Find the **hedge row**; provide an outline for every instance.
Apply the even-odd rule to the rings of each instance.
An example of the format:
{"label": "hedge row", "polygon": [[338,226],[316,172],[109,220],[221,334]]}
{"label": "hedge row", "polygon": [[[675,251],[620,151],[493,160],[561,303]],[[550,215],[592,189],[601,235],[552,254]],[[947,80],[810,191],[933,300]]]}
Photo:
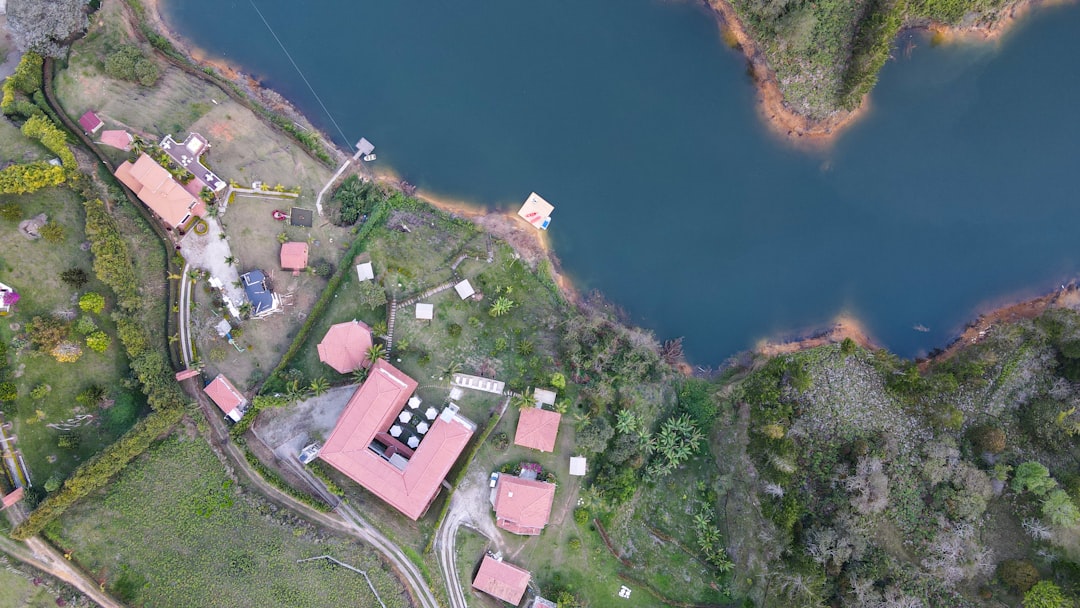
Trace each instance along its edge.
{"label": "hedge row", "polygon": [[307,493],[296,489],[287,482],[274,470],[268,467],[255,455],[244,446],[245,458],[252,467],[264,480],[277,488],[284,493],[297,500],[321,512],[328,513],[334,509],[321,500]]}
{"label": "hedge row", "polygon": [[24,540],[39,533],[47,524],[59,517],[77,501],[103,486],[132,460],[147,450],[154,440],[168,432],[184,416],[184,410],[178,406],[154,412],[139,422],[119,439],[77,469],[58,491],[49,496],[22,522],[10,533],[13,539]]}
{"label": "hedge row", "polygon": [[12,165],[0,171],[0,194],[24,194],[34,192],[43,188],[61,185],[65,180],[65,173],[62,167],[55,166],[43,161]]}
{"label": "hedge row", "polygon": [[141,302],[137,289],[138,282],[130,253],[114,218],[109,214],[101,200],[85,200],[84,205],[86,212],[86,234],[91,243],[91,249],[94,255],[93,268],[98,277],[113,290],[117,297],[118,305],[126,311],[133,311],[140,308]]}
{"label": "hedge row", "polygon": [[330,280],[288,349],[270,375],[272,379],[286,369],[301,348],[315,324],[319,322],[323,313],[332,300],[346,274],[353,271],[352,261],[362,250],[367,238],[373,230],[384,222],[392,207],[390,201],[384,201],[377,204],[367,220],[357,233],[356,237],[349,249],[344,255],[338,269]]}
{"label": "hedge row", "polygon": [[24,54],[17,67],[15,73],[4,81],[2,89],[2,100],[0,100],[0,109],[6,115],[19,115],[29,118],[40,110],[32,103],[16,96],[17,91],[29,96],[35,91],[40,89],[42,85],[42,70],[43,60],[41,56],[33,52],[29,52]]}
{"label": "hedge row", "polygon": [[36,114],[28,119],[22,128],[22,132],[27,138],[37,139],[47,148],[59,157],[65,169],[73,172],[79,169],[74,155],[67,144],[67,137],[63,130],[56,125],[47,117],[41,114]]}

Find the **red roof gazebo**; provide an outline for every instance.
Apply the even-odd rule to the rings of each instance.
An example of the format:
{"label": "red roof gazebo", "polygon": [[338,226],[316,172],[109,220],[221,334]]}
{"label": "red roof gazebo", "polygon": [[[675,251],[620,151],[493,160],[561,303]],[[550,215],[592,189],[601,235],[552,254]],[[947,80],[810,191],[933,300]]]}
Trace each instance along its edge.
{"label": "red roof gazebo", "polygon": [[367,350],[373,345],[371,328],[364,323],[357,320],[336,324],[330,327],[322,341],[318,344],[317,348],[320,360],[342,374],[350,373],[362,367],[368,367],[371,363],[367,357]]}

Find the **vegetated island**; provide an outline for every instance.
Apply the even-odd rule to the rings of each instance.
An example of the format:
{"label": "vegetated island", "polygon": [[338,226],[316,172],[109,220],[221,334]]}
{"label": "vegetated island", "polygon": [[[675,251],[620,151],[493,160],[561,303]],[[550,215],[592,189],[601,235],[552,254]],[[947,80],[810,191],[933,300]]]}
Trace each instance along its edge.
{"label": "vegetated island", "polygon": [[995,38],[1038,0],[705,0],[722,21],[726,42],[744,51],[757,86],[764,118],[777,133],[790,138],[827,142],[860,116],[898,34],[905,29],[928,29],[944,39],[955,35],[985,39]]}

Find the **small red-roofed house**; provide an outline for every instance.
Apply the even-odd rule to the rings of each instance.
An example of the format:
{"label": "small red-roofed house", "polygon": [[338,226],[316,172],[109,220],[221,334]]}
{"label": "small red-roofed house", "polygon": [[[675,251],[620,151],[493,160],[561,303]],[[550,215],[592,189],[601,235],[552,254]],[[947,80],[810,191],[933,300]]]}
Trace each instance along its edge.
{"label": "small red-roofed house", "polygon": [[91,134],[95,133],[103,127],[104,125],[103,121],[92,111],[88,111],[79,118],[78,122],[85,132]]}
{"label": "small red-roofed house", "polygon": [[106,130],[101,132],[100,143],[125,151],[130,150],[133,140],[133,136],[125,130]]}
{"label": "small red-roofed house", "polygon": [[561,417],[559,413],[538,408],[529,407],[521,410],[515,437],[514,444],[546,452],[553,452],[557,437]]}
{"label": "small red-roofed house", "polygon": [[0,510],[3,510],[14,505],[23,498],[24,492],[24,488],[17,488],[12,492],[2,497],[2,502],[0,502]]}
{"label": "small red-roofed house", "polygon": [[223,374],[220,374],[204,388],[205,392],[216,405],[234,422],[238,422],[243,417],[243,409],[247,404],[247,400],[243,395]]}
{"label": "small red-roofed house", "polygon": [[306,268],[308,264],[308,260],[309,248],[307,242],[287,242],[282,244],[280,252],[280,262],[283,269],[289,270],[293,270],[295,275]]}
{"label": "small red-roofed house", "polygon": [[373,345],[371,328],[364,323],[355,319],[350,322],[339,323],[330,327],[323,339],[317,346],[317,351],[321,362],[325,363],[340,373],[347,374],[363,367],[368,367],[371,363],[368,359],[368,349]]}
{"label": "small red-roofed house", "polygon": [[427,510],[436,496],[447,474],[468,443],[475,430],[475,424],[458,414],[455,406],[447,406],[432,423],[415,448],[407,446],[390,432],[417,387],[417,382],[381,358],[373,364],[366,380],[351,397],[331,434],[319,452],[320,458],[413,520],[418,520]]}
{"label": "small red-roofed house", "polygon": [[478,572],[472,584],[474,588],[516,606],[521,602],[531,577],[530,572],[513,565],[495,559],[490,555],[485,555]]}
{"label": "small red-roofed house", "polygon": [[547,524],[550,516],[556,487],[554,484],[520,478],[504,474],[499,476],[494,505],[497,526],[515,534],[524,535],[539,535]]}

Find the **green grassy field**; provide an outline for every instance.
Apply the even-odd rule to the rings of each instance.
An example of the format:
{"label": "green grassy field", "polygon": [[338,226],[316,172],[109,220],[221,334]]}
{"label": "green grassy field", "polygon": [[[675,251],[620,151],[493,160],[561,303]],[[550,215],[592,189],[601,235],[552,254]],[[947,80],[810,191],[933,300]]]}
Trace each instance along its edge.
{"label": "green grassy field", "polygon": [[[56,606],[56,599],[46,588],[34,585],[31,579],[5,569],[0,569],[0,605],[10,608],[47,608]],[[0,556],[0,566],[5,565],[5,559]]]}
{"label": "green grassy field", "polygon": [[362,576],[324,561],[297,564],[298,559],[327,555],[367,572],[387,606],[408,606],[402,586],[369,548],[339,537],[273,507],[232,482],[202,437],[180,430],[123,471],[108,489],[76,505],[45,533],[62,548],[74,551],[74,558],[91,573],[106,580],[111,591],[132,606],[371,606],[377,603]]}
{"label": "green grassy field", "polygon": [[[41,239],[33,241],[18,233],[17,222],[0,220],[0,237],[6,243],[0,278],[18,291],[21,297],[13,313],[0,323],[0,338],[16,346],[26,339],[26,326],[34,317],[55,314],[90,317],[97,326],[115,339],[105,353],[97,353],[84,346],[81,358],[73,363],[60,363],[46,353],[36,352],[32,346],[11,349],[9,355],[13,379],[19,390],[19,398],[7,408],[34,483],[41,485],[51,476],[65,477],[81,462],[111,442],[133,424],[143,407],[141,393],[127,389],[122,381],[128,374],[127,359],[115,335],[115,328],[108,314],[112,304],[110,292],[91,274],[92,254],[82,249],[84,216],[79,198],[67,188],[56,188],[17,197],[0,197],[0,204],[12,201],[18,203],[25,219],[43,213],[64,227],[66,237],[62,243],[49,243]],[[121,401],[121,409],[76,403],[76,396],[92,384],[105,388],[110,399]],[[92,417],[78,424],[79,445],[75,448],[58,448],[61,431],[48,425],[61,425],[79,415]],[[107,306],[103,314],[96,315],[79,312],[77,296],[90,291],[107,294]],[[73,266],[81,267],[91,275],[90,282],[78,291],[59,280],[60,273]],[[31,398],[30,391],[42,384],[52,389],[41,399]]]}

